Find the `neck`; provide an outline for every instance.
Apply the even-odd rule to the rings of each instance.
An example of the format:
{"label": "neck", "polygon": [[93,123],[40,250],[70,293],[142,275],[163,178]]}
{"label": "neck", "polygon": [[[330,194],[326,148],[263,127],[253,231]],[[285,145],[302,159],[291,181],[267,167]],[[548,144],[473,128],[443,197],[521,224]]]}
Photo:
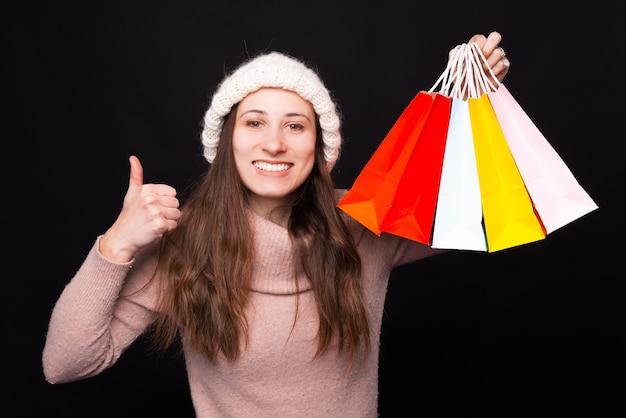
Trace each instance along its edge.
{"label": "neck", "polygon": [[252,211],[261,217],[285,228],[287,228],[290,215],[291,215],[291,206],[289,202],[285,200],[280,203],[274,200],[270,203],[268,200],[250,199],[248,201],[248,205]]}

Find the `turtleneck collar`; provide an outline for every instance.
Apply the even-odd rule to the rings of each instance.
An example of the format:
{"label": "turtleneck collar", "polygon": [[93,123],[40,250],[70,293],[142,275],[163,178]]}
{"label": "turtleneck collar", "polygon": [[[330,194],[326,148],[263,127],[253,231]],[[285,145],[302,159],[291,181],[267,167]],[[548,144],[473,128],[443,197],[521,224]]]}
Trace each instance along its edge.
{"label": "turtleneck collar", "polygon": [[280,295],[290,295],[310,290],[311,286],[298,264],[296,272],[296,256],[293,245],[287,229],[260,216],[251,210],[247,210],[251,228],[254,232],[255,259],[251,283],[251,290],[256,292]]}

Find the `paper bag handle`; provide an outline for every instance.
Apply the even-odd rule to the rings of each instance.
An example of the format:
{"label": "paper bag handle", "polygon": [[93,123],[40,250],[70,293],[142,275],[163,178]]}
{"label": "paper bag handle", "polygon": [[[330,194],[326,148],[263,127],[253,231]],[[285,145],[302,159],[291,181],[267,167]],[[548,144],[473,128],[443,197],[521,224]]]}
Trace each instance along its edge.
{"label": "paper bag handle", "polygon": [[[473,88],[468,96],[470,97],[476,98],[490,91],[496,91],[501,84],[495,75],[481,49],[476,43],[472,43],[466,47],[467,80],[471,80],[478,84],[472,84]],[[489,77],[485,71],[485,67],[486,67],[491,78]]]}
{"label": "paper bag handle", "polygon": [[[451,51],[446,68],[444,70],[428,92],[433,93],[439,84],[441,87],[437,93],[450,97],[458,98],[463,100],[469,97],[476,98],[484,93],[497,90],[501,83],[498,81],[482,51],[476,43],[458,45]],[[491,78],[488,77],[484,67],[486,67]]]}
{"label": "paper bag handle", "polygon": [[437,92],[441,94],[450,97],[452,88],[458,84],[459,78],[465,71],[464,43],[456,46],[451,52],[448,61],[447,66],[428,92],[429,93],[433,93],[437,86],[441,84],[441,88]]}

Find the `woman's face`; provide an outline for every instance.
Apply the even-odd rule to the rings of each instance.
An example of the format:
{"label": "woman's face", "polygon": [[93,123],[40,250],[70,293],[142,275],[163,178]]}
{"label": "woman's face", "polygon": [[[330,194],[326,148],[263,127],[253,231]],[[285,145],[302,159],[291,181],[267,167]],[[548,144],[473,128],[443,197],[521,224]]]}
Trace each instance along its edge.
{"label": "woman's face", "polygon": [[244,184],[251,191],[249,204],[262,210],[270,210],[289,201],[291,195],[308,177],[312,170],[315,158],[316,124],[315,113],[311,104],[294,92],[278,88],[263,88],[246,96],[238,105],[233,135],[233,148],[234,158],[238,172]]}

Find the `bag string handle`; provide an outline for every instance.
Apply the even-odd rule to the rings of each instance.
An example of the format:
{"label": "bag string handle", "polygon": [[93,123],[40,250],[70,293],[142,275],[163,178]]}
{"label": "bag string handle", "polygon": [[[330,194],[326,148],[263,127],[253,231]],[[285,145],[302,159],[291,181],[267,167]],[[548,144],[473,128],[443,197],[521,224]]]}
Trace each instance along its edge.
{"label": "bag string handle", "polygon": [[[474,96],[470,95],[470,96],[475,98],[489,91],[496,91],[501,84],[495,75],[481,49],[476,43],[472,43],[468,48],[467,52],[468,54],[468,72],[472,73],[471,79],[478,83],[479,90],[478,88]],[[486,67],[491,78],[487,74],[484,67]]]}
{"label": "bag string handle", "polygon": [[458,45],[451,51],[446,68],[444,70],[428,92],[429,93],[433,93],[437,86],[441,84],[441,88],[437,92],[448,97],[450,93],[451,86],[455,85],[459,73],[463,71],[464,64],[462,59],[463,57],[463,45]]}
{"label": "bag string handle", "polygon": [[[433,93],[439,84],[441,87],[437,93],[450,97],[465,99],[469,97],[476,98],[488,91],[495,91],[501,84],[497,79],[487,60],[479,46],[475,43],[458,45],[451,51],[446,68],[444,70],[428,92]],[[487,71],[491,77],[487,76]]]}
{"label": "bag string handle", "polygon": [[469,59],[471,58],[469,53],[470,51],[467,44],[462,44],[463,67],[456,75],[454,87],[451,92],[451,96],[455,98],[460,98],[462,99],[469,96],[474,96],[477,90],[475,84],[470,82],[473,78],[471,65],[468,65]]}

